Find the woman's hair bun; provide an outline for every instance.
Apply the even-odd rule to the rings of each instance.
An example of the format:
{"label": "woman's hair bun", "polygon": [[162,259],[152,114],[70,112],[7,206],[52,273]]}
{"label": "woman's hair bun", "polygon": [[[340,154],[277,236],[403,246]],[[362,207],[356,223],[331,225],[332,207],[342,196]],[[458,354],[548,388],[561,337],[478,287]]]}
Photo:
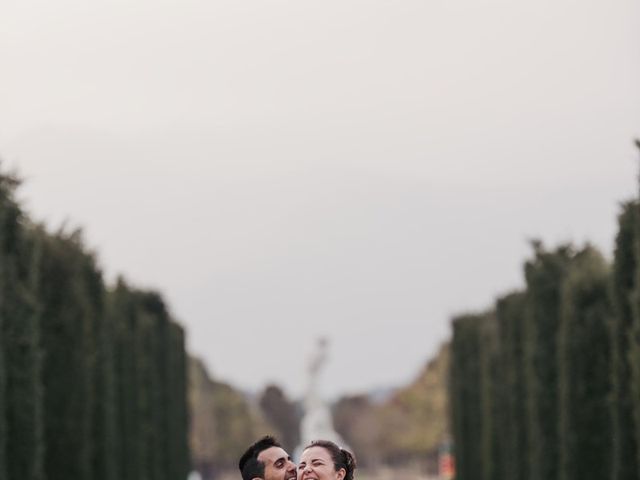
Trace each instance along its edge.
{"label": "woman's hair bun", "polygon": [[345,449],[339,449],[344,457],[346,467],[345,469],[347,473],[344,480],[353,480],[353,474],[357,466],[356,460],[352,453]]}

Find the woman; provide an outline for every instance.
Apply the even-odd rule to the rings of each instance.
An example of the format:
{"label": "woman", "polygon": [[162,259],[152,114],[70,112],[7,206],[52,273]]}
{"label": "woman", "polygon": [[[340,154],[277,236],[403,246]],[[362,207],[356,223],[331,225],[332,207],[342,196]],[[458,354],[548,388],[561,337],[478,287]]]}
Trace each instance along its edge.
{"label": "woman", "polygon": [[303,450],[300,461],[298,465],[298,471],[297,480],[353,480],[354,472],[356,468],[356,461],[353,455],[348,451],[339,447],[333,442],[326,440],[319,440],[311,443]]}

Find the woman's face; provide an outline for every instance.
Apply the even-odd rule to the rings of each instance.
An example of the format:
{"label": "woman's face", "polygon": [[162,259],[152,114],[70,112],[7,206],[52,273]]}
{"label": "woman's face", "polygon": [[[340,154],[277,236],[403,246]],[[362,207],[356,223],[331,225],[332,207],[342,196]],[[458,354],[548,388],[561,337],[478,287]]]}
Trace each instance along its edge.
{"label": "woman's face", "polygon": [[307,449],[303,451],[298,467],[298,471],[297,480],[343,480],[346,473],[343,467],[336,472],[330,453],[324,447],[316,446]]}

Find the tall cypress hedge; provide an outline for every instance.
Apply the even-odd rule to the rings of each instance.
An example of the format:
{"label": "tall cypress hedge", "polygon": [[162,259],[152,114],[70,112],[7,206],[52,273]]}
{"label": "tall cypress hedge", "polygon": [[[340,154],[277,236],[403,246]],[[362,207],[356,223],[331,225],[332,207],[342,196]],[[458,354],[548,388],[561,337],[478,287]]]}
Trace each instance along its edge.
{"label": "tall cypress hedge", "polygon": [[534,243],[535,254],[533,258],[525,263],[525,272],[527,301],[525,350],[529,399],[527,429],[528,433],[530,480],[557,480],[559,475],[558,428],[558,407],[559,403],[557,349],[557,342],[559,329],[562,287],[573,253],[570,247],[564,246],[554,251],[546,251],[540,243]]}
{"label": "tall cypress hedge", "polygon": [[631,355],[634,314],[633,300],[636,289],[636,271],[638,267],[636,244],[638,213],[638,202],[628,202],[623,205],[618,220],[619,229],[616,240],[612,273],[612,300],[614,312],[611,323],[612,379],[612,423],[613,431],[612,480],[633,480],[638,478],[638,444],[634,424],[632,384],[633,378]]}
{"label": "tall cypress hedge", "polygon": [[186,477],[190,465],[187,442],[186,362],[184,335],[181,328],[173,322],[164,302],[158,293],[133,289],[121,279],[109,297],[109,317],[115,327],[115,368],[116,372],[117,422],[121,440],[117,450],[118,472],[122,480],[169,480]]}
{"label": "tall cypress hedge", "polygon": [[139,338],[138,325],[140,316],[138,312],[139,308],[132,293],[123,279],[119,279],[115,288],[109,295],[108,310],[109,321],[113,324],[115,332],[114,350],[115,354],[115,387],[117,422],[117,429],[119,436],[116,453],[117,470],[121,480],[134,480],[143,479],[143,466],[141,450],[141,442],[140,389],[140,369],[137,361],[139,348],[137,343]]}
{"label": "tall cypress hedge", "polygon": [[3,329],[3,320],[0,314],[0,478],[7,478],[6,453],[6,444],[7,437],[6,433],[5,400],[4,398],[5,394],[5,368],[3,340],[2,327]]}
{"label": "tall cypress hedge", "polygon": [[610,321],[611,315],[608,267],[601,254],[588,247],[575,256],[563,289],[562,324],[559,337],[560,399],[560,438],[561,480],[582,480],[586,478],[608,478],[611,473],[611,410],[609,400],[611,389]]}
{"label": "tall cypress hedge", "polygon": [[504,398],[502,406],[500,436],[502,440],[501,446],[503,460],[501,478],[527,480],[529,471],[528,440],[527,422],[523,420],[527,418],[528,391],[527,390],[524,347],[525,335],[525,323],[526,293],[519,292],[507,295],[499,299],[496,304],[496,315],[500,347],[500,367],[503,372],[502,378],[504,393]]}
{"label": "tall cypress hedge", "polygon": [[[636,444],[637,451],[635,460],[638,466],[636,473],[640,479],[640,261],[637,261],[635,271],[635,285],[632,296],[632,305],[633,319],[629,341],[629,358],[631,366],[631,379],[632,407],[633,410]],[[636,218],[634,224],[634,253],[636,259],[640,259],[640,200],[637,200],[639,204],[635,211]],[[640,140],[636,139],[635,144],[638,148],[640,153]]]}
{"label": "tall cypress hedge", "polygon": [[3,321],[0,315],[0,478],[7,478],[6,455],[6,443],[7,438],[6,431],[5,402],[4,396],[5,396],[5,375],[3,339],[2,331]]}
{"label": "tall cypress hedge", "polygon": [[101,275],[88,271],[88,287],[91,297],[95,299],[95,313],[92,318],[92,330],[95,340],[93,352],[92,381],[94,396],[91,439],[92,443],[92,468],[94,480],[114,480],[118,479],[116,452],[117,444],[121,441],[118,437],[115,382],[114,335],[114,327],[108,316],[106,307],[107,295]]}
{"label": "tall cypress hedge", "polygon": [[34,266],[37,255],[37,248],[32,235],[30,239],[22,238],[13,258],[7,262],[8,274],[6,278],[4,310],[4,334],[7,369],[6,394],[6,420],[8,441],[7,448],[7,475],[11,478],[22,478],[36,480],[43,479],[43,430],[41,368],[41,354],[39,342],[39,307],[37,301],[35,285],[37,272]]}
{"label": "tall cypress hedge", "polygon": [[171,379],[169,383],[173,387],[170,391],[170,413],[169,418],[171,422],[169,432],[171,458],[169,479],[185,479],[190,471],[191,460],[188,446],[189,424],[189,412],[186,395],[188,382],[187,374],[188,370],[187,357],[185,346],[185,333],[182,327],[176,323],[171,323],[169,332],[171,346],[169,350],[171,357],[170,365]]}
{"label": "tall cypress hedge", "polygon": [[11,178],[0,174],[0,244],[3,248],[0,248],[0,478],[7,478],[7,457],[6,453],[7,443],[6,402],[5,398],[6,392],[6,363],[5,358],[4,313],[6,301],[5,286],[7,282],[6,275],[6,267],[8,259],[5,245],[10,244],[8,240],[8,234],[11,230],[12,223],[8,214],[12,209],[14,204],[12,200],[13,188],[14,183]]}
{"label": "tall cypress hedge", "polygon": [[482,323],[485,317],[481,315],[470,314],[459,316],[453,320],[453,330],[450,387],[452,402],[452,428],[455,441],[456,469],[456,480],[483,480],[484,469],[482,451],[483,439],[481,366],[480,357],[481,353]]}
{"label": "tall cypress hedge", "polygon": [[496,326],[479,316],[454,317],[451,357],[450,398],[458,480],[508,479],[531,480],[580,480],[591,478],[618,480],[637,480],[640,475],[640,200],[623,203],[620,213],[612,266],[593,248],[588,246],[578,251],[568,244],[549,251],[539,242],[533,242],[534,254],[525,264],[526,291],[499,298],[495,306]]}
{"label": "tall cypress hedge", "polygon": [[0,173],[0,480],[182,480],[186,477],[190,464],[187,439],[186,362],[184,332],[172,319],[159,293],[131,289],[122,281],[108,291],[94,256],[84,245],[79,231],[50,233],[30,222],[15,199],[15,190],[19,183],[13,176]]}
{"label": "tall cypress hedge", "polygon": [[42,235],[43,250],[40,275],[40,293],[43,309],[43,343],[46,359],[43,378],[45,390],[45,430],[46,446],[45,463],[48,480],[65,480],[71,478],[79,480],[93,480],[93,440],[95,393],[94,375],[96,342],[95,317],[100,314],[102,292],[94,285],[101,280],[92,256],[84,251],[79,232],[69,234],[61,232],[54,235]]}
{"label": "tall cypress hedge", "polygon": [[[453,320],[453,331],[450,394],[458,480],[528,479],[528,475],[554,472],[558,479],[609,478],[612,472],[611,396],[613,383],[611,347],[612,315],[609,271],[603,257],[590,247],[577,253],[568,245],[549,252],[537,243],[534,257],[525,264],[526,291],[507,295],[496,302],[495,313],[459,316]],[[532,465],[534,458],[546,462],[543,452],[552,453],[551,464]],[[533,428],[533,419],[541,424]],[[629,265],[620,257],[619,264]]]}
{"label": "tall cypress hedge", "polygon": [[145,466],[147,478],[151,480],[164,480],[167,472],[166,464],[168,453],[165,447],[166,424],[167,420],[164,408],[166,404],[164,387],[166,375],[166,354],[163,350],[163,340],[167,330],[168,320],[163,302],[158,295],[152,292],[141,292],[139,297],[141,302],[142,322],[141,342],[142,348],[141,352],[142,378],[141,392],[143,396],[142,406],[143,428],[142,445],[144,449],[146,462]]}
{"label": "tall cypress hedge", "polygon": [[500,361],[500,348],[496,315],[492,312],[484,315],[479,325],[480,359],[481,409],[481,427],[482,431],[481,452],[483,460],[482,479],[487,480],[508,480],[503,476],[504,468],[503,462],[504,458],[504,449],[503,440],[501,435],[504,421],[506,397],[505,386],[503,380],[503,370]]}
{"label": "tall cypress hedge", "polygon": [[[637,453],[636,451],[636,460],[639,468],[637,474],[640,479],[640,268],[636,264],[635,275],[635,285],[632,304],[633,306],[633,322],[631,328],[631,334],[629,338],[629,356],[631,367],[631,382],[632,404]],[[634,250],[636,258],[640,259],[640,220],[635,222],[635,233]]]}
{"label": "tall cypress hedge", "polygon": [[19,183],[11,177],[1,176],[0,181],[0,235],[1,243],[0,264],[0,317],[2,321],[2,345],[4,365],[3,385],[4,401],[2,412],[3,430],[1,443],[5,444],[2,450],[3,459],[0,467],[8,478],[38,480],[43,478],[43,430],[40,338],[39,333],[39,308],[37,300],[37,261],[39,249],[36,238],[27,227],[25,218],[19,206],[14,199],[14,189]]}

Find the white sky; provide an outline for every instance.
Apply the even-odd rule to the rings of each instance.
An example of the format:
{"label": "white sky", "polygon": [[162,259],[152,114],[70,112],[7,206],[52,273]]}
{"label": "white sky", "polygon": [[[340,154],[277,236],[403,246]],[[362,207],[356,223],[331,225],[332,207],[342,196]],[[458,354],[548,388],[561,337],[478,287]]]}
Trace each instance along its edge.
{"label": "white sky", "polygon": [[496,295],[521,285],[521,264],[529,253],[527,238],[539,237],[551,245],[563,240],[590,241],[611,254],[618,203],[637,191],[638,156],[631,139],[640,136],[640,3],[635,0],[503,0],[342,0],[76,1],[2,1],[0,9],[0,155],[27,180],[20,194],[32,215],[56,227],[66,220],[85,229],[88,243],[97,250],[109,279],[121,271],[134,284],[158,288],[165,294],[176,317],[188,327],[190,350],[205,358],[214,375],[248,389],[260,389],[268,380],[280,383],[293,396],[303,391],[307,356],[318,334],[331,337],[331,357],[323,383],[327,395],[408,382],[448,335],[451,314],[489,306]]}

